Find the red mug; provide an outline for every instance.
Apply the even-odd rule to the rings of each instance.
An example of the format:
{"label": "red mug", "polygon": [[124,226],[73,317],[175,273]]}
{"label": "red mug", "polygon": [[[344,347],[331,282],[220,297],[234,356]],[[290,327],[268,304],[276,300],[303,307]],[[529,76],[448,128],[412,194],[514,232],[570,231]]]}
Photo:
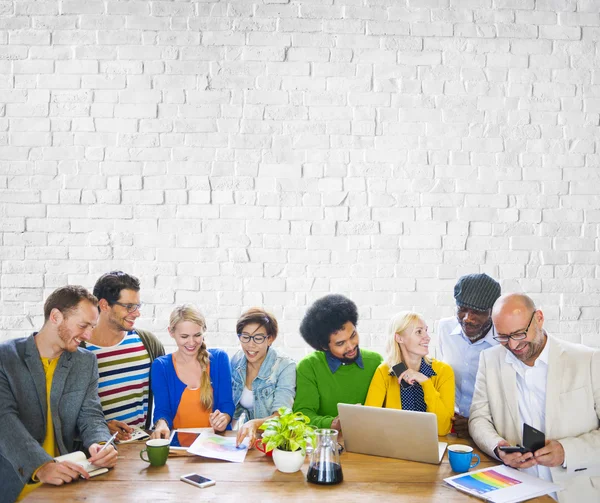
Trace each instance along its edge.
{"label": "red mug", "polygon": [[255,445],[256,449],[268,456],[272,458],[273,452],[272,450],[267,452],[266,449],[266,445],[264,444],[262,439],[258,439],[255,441]]}

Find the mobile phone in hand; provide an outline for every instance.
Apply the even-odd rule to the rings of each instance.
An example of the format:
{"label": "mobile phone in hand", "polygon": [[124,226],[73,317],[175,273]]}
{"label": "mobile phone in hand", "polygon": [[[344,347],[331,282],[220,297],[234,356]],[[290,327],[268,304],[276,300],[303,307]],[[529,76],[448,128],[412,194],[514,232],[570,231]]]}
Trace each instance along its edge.
{"label": "mobile phone in hand", "polygon": [[516,452],[523,454],[529,452],[530,452],[530,450],[524,447],[520,446],[498,446],[498,449],[503,452],[508,454],[513,453],[518,453]]}
{"label": "mobile phone in hand", "polygon": [[[407,366],[404,362],[400,362],[392,367],[392,372],[394,376],[399,377],[404,372],[409,369],[408,368]],[[403,379],[399,382],[402,388],[406,388],[411,386],[412,385]]]}
{"label": "mobile phone in hand", "polygon": [[535,452],[545,446],[545,436],[544,432],[540,431],[525,423],[523,425],[523,446],[531,452]]}

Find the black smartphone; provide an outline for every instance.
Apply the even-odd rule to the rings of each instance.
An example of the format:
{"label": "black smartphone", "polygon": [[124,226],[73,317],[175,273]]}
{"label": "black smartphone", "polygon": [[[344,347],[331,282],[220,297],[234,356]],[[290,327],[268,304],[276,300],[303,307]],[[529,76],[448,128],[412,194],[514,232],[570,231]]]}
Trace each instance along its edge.
{"label": "black smartphone", "polygon": [[506,453],[514,453],[518,452],[522,454],[529,452],[534,452],[536,451],[545,445],[545,434],[539,430],[536,429],[525,423],[523,425],[523,446],[518,445],[516,446],[499,446],[498,449]]}
{"label": "black smartphone", "polygon": [[525,423],[523,425],[523,447],[531,452],[535,452],[541,448],[545,446],[545,434],[541,431],[536,429]]}
{"label": "black smartphone", "polygon": [[505,453],[516,453],[518,452],[523,454],[527,452],[529,452],[529,450],[521,446],[500,446],[497,448]]}
{"label": "black smartphone", "polygon": [[[405,363],[403,362],[397,364],[392,367],[392,372],[394,376],[398,377],[404,372],[408,369]],[[406,388],[411,386],[411,384],[407,382],[403,379],[400,383],[402,388]]]}

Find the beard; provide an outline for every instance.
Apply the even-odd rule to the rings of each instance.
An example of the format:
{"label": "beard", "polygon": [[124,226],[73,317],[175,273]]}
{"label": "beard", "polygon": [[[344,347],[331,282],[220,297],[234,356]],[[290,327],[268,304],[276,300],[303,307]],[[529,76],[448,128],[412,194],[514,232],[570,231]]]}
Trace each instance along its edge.
{"label": "beard", "polygon": [[[487,332],[489,331],[492,326],[492,320],[491,318],[483,324],[474,324],[466,323],[460,319],[458,320],[463,332],[468,339],[472,341],[476,341],[484,337]],[[467,331],[472,332],[476,330],[476,332],[471,335],[467,334]]]}
{"label": "beard", "polygon": [[338,359],[344,364],[351,364],[355,362],[358,358],[360,354],[359,350],[359,346],[358,345],[355,347],[356,353],[356,355],[355,356],[351,358],[347,358],[344,353],[344,357]]}
{"label": "beard", "polygon": [[539,356],[543,349],[545,345],[545,338],[542,333],[536,336],[536,338],[532,341],[527,342],[527,348],[525,352],[521,354],[517,354],[509,348],[507,348],[516,358],[525,363],[529,361],[533,358]]}
{"label": "beard", "polygon": [[64,344],[66,351],[72,352],[76,351],[78,346],[75,346],[75,348],[71,349],[74,337],[71,331],[62,323],[58,327],[58,333],[59,337]]}

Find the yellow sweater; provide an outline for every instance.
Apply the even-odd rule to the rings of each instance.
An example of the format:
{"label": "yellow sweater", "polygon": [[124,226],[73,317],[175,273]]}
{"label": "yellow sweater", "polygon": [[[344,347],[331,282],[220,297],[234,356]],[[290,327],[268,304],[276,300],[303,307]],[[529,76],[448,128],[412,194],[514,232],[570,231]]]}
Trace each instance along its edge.
{"label": "yellow sweater", "polygon": [[[454,373],[450,365],[432,358],[431,365],[436,375],[428,379],[421,384],[424,394],[424,399],[427,407],[427,411],[436,414],[438,425],[438,435],[443,436],[448,434],[451,429],[451,419],[454,415],[455,387]],[[369,387],[365,403],[366,406],[383,407],[397,409],[402,409],[400,387],[397,377],[389,375],[390,370],[388,364],[382,363],[376,370]]]}
{"label": "yellow sweater", "polygon": [[[54,457],[58,455],[56,451],[56,445],[54,433],[53,422],[50,405],[50,398],[53,378],[59,358],[50,359],[41,357],[45,373],[46,379],[47,416],[46,433],[42,447],[50,456]],[[40,481],[35,483],[30,483],[25,485],[17,500],[18,501],[22,500],[25,496],[41,485]],[[42,466],[41,466],[35,471],[32,478],[36,480],[37,473]]]}

